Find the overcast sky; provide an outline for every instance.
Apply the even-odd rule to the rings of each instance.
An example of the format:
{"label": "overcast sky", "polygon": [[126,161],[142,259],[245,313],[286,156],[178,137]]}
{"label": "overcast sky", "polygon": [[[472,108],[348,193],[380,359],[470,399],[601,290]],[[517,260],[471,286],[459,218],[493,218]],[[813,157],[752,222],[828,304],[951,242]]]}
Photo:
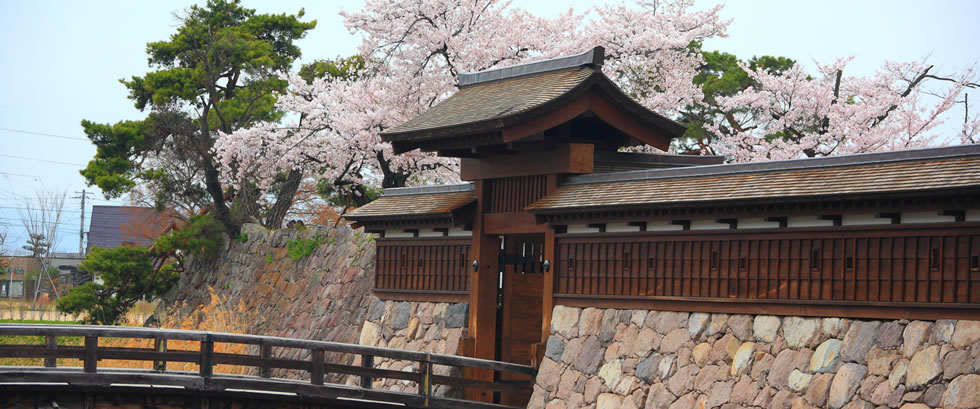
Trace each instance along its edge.
{"label": "overcast sky", "polygon": [[[171,14],[196,2],[192,1],[105,1],[0,0],[0,222],[8,225],[7,249],[19,249],[25,239],[18,212],[22,196],[33,196],[35,189],[78,191],[88,189],[78,172],[95,153],[78,124],[83,119],[104,122],[143,118],[144,114],[134,109],[118,79],[147,72],[145,43],[166,39],[177,25]],[[928,54],[940,73],[975,65],[980,56],[980,28],[975,21],[980,12],[980,3],[969,1],[815,1],[803,2],[754,0],[727,3],[721,15],[734,20],[726,37],[706,43],[705,49],[719,49],[747,58],[756,55],[778,55],[793,58],[812,67],[814,59],[825,64],[841,56],[855,55],[851,75],[870,74],[885,60],[917,60]],[[305,61],[355,54],[359,41],[344,28],[337,11],[360,9],[361,1],[244,0],[245,6],[269,13],[293,13],[305,7],[307,19],[318,19],[318,27],[299,43]],[[545,1],[515,0],[512,4],[543,16],[554,16],[571,5],[581,12],[602,0]],[[78,200],[67,201],[58,251],[77,251],[80,212]],[[122,204],[121,200],[107,201],[96,192],[96,204]],[[701,1],[697,8],[711,7],[717,1]]]}

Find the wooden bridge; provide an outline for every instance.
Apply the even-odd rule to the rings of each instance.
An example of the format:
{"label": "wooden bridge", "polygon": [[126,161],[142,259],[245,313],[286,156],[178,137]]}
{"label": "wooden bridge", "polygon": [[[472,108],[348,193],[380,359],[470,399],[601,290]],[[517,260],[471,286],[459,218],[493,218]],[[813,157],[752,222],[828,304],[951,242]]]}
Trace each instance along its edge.
{"label": "wooden bridge", "polygon": [[[211,402],[244,399],[252,404],[243,407],[264,407],[255,403],[263,400],[274,403],[270,407],[378,407],[503,409],[509,406],[434,395],[437,385],[450,387],[462,398],[464,390],[480,390],[506,394],[530,395],[535,369],[529,366],[456,356],[329,342],[236,334],[131,327],[0,324],[0,337],[28,340],[35,343],[0,344],[0,401],[0,406],[12,407],[11,396],[33,396],[35,408],[48,395],[71,392],[83,397],[85,407],[96,407],[93,397],[122,393],[142,395],[177,394],[195,397],[202,407],[209,407]],[[463,369],[512,378],[516,375],[526,381],[492,382],[463,378]],[[376,379],[393,379],[418,389],[416,393],[374,389]],[[374,364],[385,359],[410,362],[405,370],[381,369]],[[256,374],[231,374],[226,369]],[[27,360],[31,365],[8,365]],[[352,380],[342,384],[336,382],[345,377]],[[353,356],[359,356],[359,362],[351,363]]]}

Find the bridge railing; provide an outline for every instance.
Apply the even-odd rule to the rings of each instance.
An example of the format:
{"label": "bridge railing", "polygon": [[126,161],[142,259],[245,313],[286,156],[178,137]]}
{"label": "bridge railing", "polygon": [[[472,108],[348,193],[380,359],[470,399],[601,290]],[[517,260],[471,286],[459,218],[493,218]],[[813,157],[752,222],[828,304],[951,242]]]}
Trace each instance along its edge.
{"label": "bridge railing", "polygon": [[[206,389],[220,389],[226,386],[248,385],[250,389],[294,393],[302,395],[349,396],[377,399],[390,395],[400,402],[420,407],[492,407],[497,406],[432,395],[436,385],[505,393],[529,396],[536,370],[529,366],[465,357],[331,342],[238,334],[128,327],[32,324],[0,324],[0,336],[26,336],[43,337],[43,344],[0,344],[0,358],[28,358],[43,359],[44,370],[37,368],[37,372],[55,373],[50,368],[58,369],[58,358],[81,360],[81,372],[74,376],[63,375],[63,382],[89,382],[100,379],[120,383],[149,379],[146,374],[165,375],[173,373],[174,377],[152,376],[153,384],[167,383],[168,379],[181,386],[202,387]],[[459,369],[458,374],[465,368],[524,375],[529,381],[500,383],[437,374],[433,369],[438,365]],[[370,393],[375,379],[392,379],[417,383],[418,390],[407,403],[408,394],[385,391]],[[359,378],[360,392],[338,393],[337,388],[350,386],[325,383],[326,374],[350,375]],[[241,375],[238,384],[229,380],[229,375],[215,373],[216,365],[232,365],[257,368],[258,377]],[[307,385],[322,388],[296,387],[297,381],[272,377],[273,369],[285,369],[309,373]],[[151,370],[123,372],[99,363],[108,360],[152,363]],[[124,347],[101,345],[99,341],[105,338],[151,340],[154,347]],[[414,362],[415,371],[375,368],[375,358]],[[273,356],[273,347],[309,350],[308,359],[293,359]],[[168,363],[188,363],[198,366],[197,374],[167,370]],[[226,350],[255,350],[257,354],[216,352],[215,343],[245,346]],[[335,357],[351,354],[360,356],[360,365],[329,361],[328,354]],[[75,337],[83,339],[82,346],[59,345],[59,337]],[[169,348],[167,343],[174,342],[200,344],[197,350]],[[0,366],[0,382],[4,373],[12,372]],[[27,370],[21,370],[17,376],[26,376]],[[195,379],[188,380],[188,375],[196,375]],[[57,377],[47,376],[48,382]]]}

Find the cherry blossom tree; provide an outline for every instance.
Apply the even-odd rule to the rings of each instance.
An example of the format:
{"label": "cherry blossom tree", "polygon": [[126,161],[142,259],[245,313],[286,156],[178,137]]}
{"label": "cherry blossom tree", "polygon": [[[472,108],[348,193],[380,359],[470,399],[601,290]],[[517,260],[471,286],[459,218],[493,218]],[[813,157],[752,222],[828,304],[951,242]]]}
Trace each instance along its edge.
{"label": "cherry blossom tree", "polygon": [[693,1],[642,1],[632,6],[621,5],[601,6],[582,14],[570,9],[553,19],[540,18],[496,0],[368,1],[360,12],[342,12],[347,28],[365,38],[359,53],[366,65],[359,75],[351,78],[287,76],[290,91],[278,98],[278,108],[291,114],[284,121],[268,122],[222,136],[215,147],[229,183],[256,180],[259,188],[266,189],[286,172],[300,170],[310,177],[324,178],[351,197],[354,205],[364,204],[370,186],[392,187],[452,181],[458,178],[458,161],[416,151],[396,155],[380,138],[380,132],[408,120],[447,98],[456,90],[457,73],[472,72],[580,52],[597,45],[606,46],[605,72],[629,93],[650,108],[670,113],[701,99],[701,90],[692,81],[702,58],[688,46],[723,33],[728,23],[717,16],[721,6],[703,11],[691,11]]}
{"label": "cherry blossom tree", "polygon": [[[498,0],[368,0],[361,11],[341,13],[349,30],[363,38],[356,75],[285,75],[289,90],[278,98],[277,109],[287,113],[283,120],[263,123],[221,135],[215,146],[225,180],[231,184],[254,183],[264,192],[287,175],[323,179],[353,206],[368,203],[376,189],[453,181],[457,178],[458,161],[416,151],[396,155],[378,134],[431,108],[455,92],[458,74],[578,53],[600,44],[607,50],[603,72],[644,106],[680,121],[697,121],[701,153],[722,153],[737,161],[779,159],[907,148],[954,142],[935,136],[935,130],[967,100],[964,91],[977,85],[972,69],[940,77],[926,61],[884,64],[877,74],[867,77],[845,76],[848,58],[821,66],[814,75],[785,57],[753,58],[751,64],[728,64],[744,78],[744,88],[704,95],[704,75],[713,65],[699,49],[704,40],[724,36],[730,21],[721,18],[721,6],[695,11],[691,0],[653,1],[598,6],[579,14],[572,8],[554,18],[538,17]],[[960,142],[976,142],[980,117],[966,113]],[[325,64],[351,64],[348,59]]]}
{"label": "cherry blossom tree", "polygon": [[975,73],[970,69],[943,76],[934,74],[935,67],[925,60],[905,63],[887,62],[871,77],[844,76],[851,58],[842,58],[829,65],[820,65],[815,77],[798,64],[779,74],[743,66],[756,84],[732,96],[718,98],[718,105],[727,118],[708,127],[721,137],[716,150],[732,155],[735,161],[750,161],[835,155],[915,148],[952,143],[975,143],[980,116],[964,108],[964,124],[958,139],[953,139],[935,132],[949,118],[958,102],[968,108],[966,89],[977,87]]}

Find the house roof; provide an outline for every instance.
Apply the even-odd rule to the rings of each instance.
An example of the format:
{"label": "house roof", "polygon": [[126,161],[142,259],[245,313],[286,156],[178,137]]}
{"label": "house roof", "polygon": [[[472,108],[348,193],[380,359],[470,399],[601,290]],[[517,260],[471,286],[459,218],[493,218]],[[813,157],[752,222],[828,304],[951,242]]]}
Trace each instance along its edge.
{"label": "house roof", "polygon": [[743,202],[846,197],[887,193],[918,193],[957,189],[980,190],[980,145],[962,146],[820,158],[740,164],[731,164],[586,175],[571,177],[553,193],[526,207],[531,213],[548,214],[619,208],[639,208],[739,201]]}
{"label": "house roof", "polygon": [[404,188],[386,189],[383,196],[343,216],[347,219],[357,222],[363,222],[414,219],[441,219],[453,217],[453,212],[475,201],[476,197],[474,193],[472,184],[467,183],[455,185],[431,186],[412,188]]}
{"label": "house roof", "polygon": [[[513,135],[505,137],[504,132],[513,127],[552,114],[561,108],[596,94],[616,107],[618,121],[627,118],[646,130],[660,133],[661,139],[651,140],[646,136],[639,136],[642,142],[666,148],[669,139],[683,134],[685,126],[646,109],[623,92],[600,71],[603,49],[598,47],[583,54],[471,74],[462,74],[459,81],[461,88],[457,93],[409,121],[382,132],[382,139],[393,144],[396,152],[403,152],[415,149],[438,150],[455,138],[468,138],[461,144],[501,144],[514,141],[509,137],[523,138],[530,135]],[[580,104],[579,110],[601,111],[588,104]],[[637,138],[637,131],[633,128],[633,136]],[[575,111],[572,116],[583,113]]]}
{"label": "house roof", "polygon": [[87,251],[94,247],[113,248],[125,245],[148,246],[168,228],[173,220],[169,212],[158,213],[154,208],[129,206],[103,206],[97,205],[93,207],[88,236]]}

